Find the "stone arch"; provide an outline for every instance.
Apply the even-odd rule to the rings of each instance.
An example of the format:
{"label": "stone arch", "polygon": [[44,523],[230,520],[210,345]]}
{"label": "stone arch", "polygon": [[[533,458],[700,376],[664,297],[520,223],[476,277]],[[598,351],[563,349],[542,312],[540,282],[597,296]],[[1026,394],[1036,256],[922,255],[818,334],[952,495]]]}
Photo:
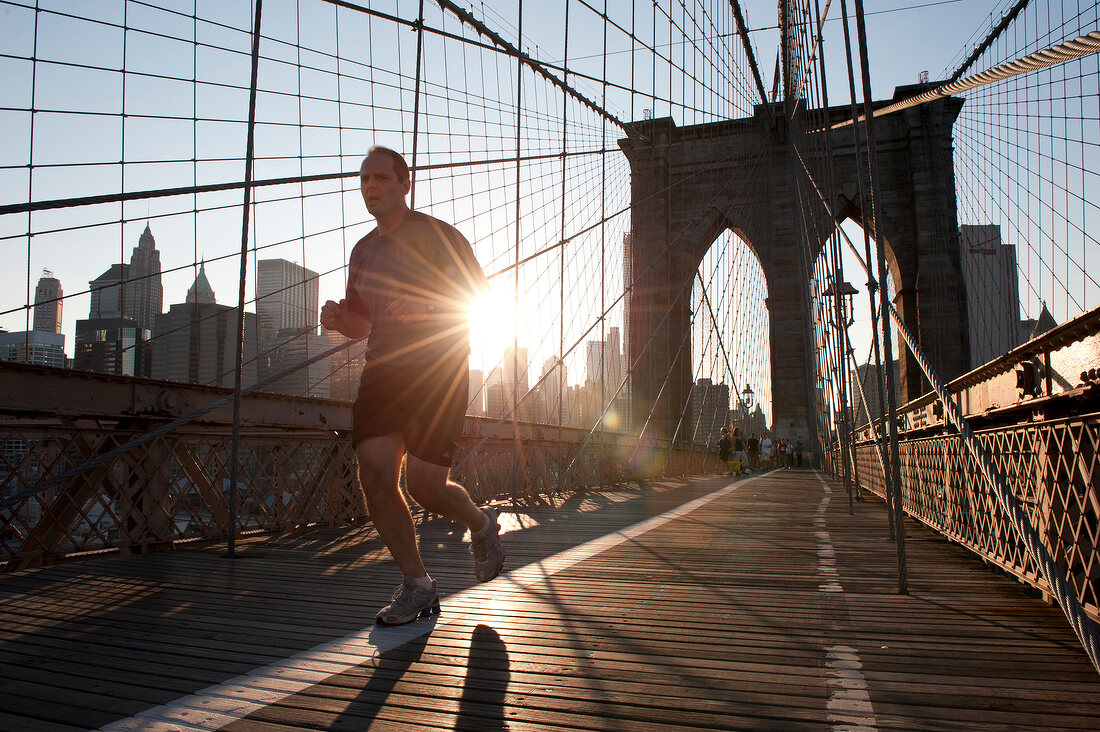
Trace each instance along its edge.
{"label": "stone arch", "polygon": [[[695,317],[704,321],[706,329],[711,327],[710,318],[714,317],[719,331],[724,334],[736,334],[747,339],[725,343],[725,354],[712,351],[711,358],[721,357],[731,369],[724,376],[716,377],[721,382],[729,381],[731,408],[736,412],[740,409],[742,388],[751,384],[756,401],[767,395],[768,402],[755,401],[749,412],[759,406],[762,412],[771,412],[771,372],[764,367],[770,360],[770,348],[764,354],[750,348],[761,336],[767,345],[770,334],[749,332],[761,310],[768,311],[768,296],[767,281],[759,253],[742,229],[723,220],[720,224],[707,228],[698,251],[696,270],[702,284],[714,284],[709,312],[705,310],[693,292],[692,303],[696,308]],[[712,280],[713,265],[721,266],[721,260],[727,256],[739,266],[735,269],[718,270],[720,277]],[[703,354],[693,352],[697,363]],[[760,298],[742,299],[745,294]],[[693,335],[692,348],[699,344]],[[732,420],[740,415],[731,415]]]}

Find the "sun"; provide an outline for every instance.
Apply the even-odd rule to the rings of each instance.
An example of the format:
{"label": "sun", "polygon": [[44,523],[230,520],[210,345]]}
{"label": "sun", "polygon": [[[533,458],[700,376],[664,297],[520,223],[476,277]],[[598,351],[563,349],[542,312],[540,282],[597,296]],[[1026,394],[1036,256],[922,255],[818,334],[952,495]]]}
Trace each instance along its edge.
{"label": "sun", "polygon": [[472,361],[482,360],[492,363],[498,361],[506,349],[514,344],[516,319],[513,293],[493,289],[475,300],[470,306],[469,317]]}

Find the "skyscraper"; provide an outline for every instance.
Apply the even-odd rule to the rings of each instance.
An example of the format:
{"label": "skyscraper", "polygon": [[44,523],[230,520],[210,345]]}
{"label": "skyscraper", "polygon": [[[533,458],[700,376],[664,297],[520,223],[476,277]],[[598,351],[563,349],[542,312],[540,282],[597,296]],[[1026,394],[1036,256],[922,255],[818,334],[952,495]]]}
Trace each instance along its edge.
{"label": "skyscraper", "polygon": [[329,388],[329,398],[344,401],[354,401],[357,396],[360,378],[366,359],[366,341],[359,341],[351,346],[347,337],[335,330],[331,331],[322,328],[321,333],[328,343],[328,348],[347,346],[332,355],[328,360],[330,369]]}
{"label": "skyscraper", "polygon": [[161,313],[163,306],[163,291],[159,253],[155,247],[155,241],[148,224],[132,254],[130,263],[116,263],[94,280],[90,281],[91,299],[89,319],[125,318],[136,323],[138,327],[150,331],[153,327],[156,315]]}
{"label": "skyscraper", "polygon": [[106,374],[150,376],[150,354],[148,350],[150,330],[131,318],[126,298],[128,290],[126,284],[130,277],[130,264],[116,263],[90,283],[90,307],[88,320],[77,320],[74,348],[74,369]]}
{"label": "skyscraper", "polygon": [[540,421],[546,421],[552,424],[557,424],[565,421],[564,414],[565,410],[562,398],[566,384],[566,366],[556,356],[548,359],[544,362],[540,376],[541,383],[538,402],[541,412]]}
{"label": "skyscraper", "polygon": [[505,386],[505,380],[503,370],[499,367],[494,367],[490,372],[484,387],[485,392],[486,412],[487,416],[494,418],[503,417],[509,410],[511,405],[510,388]]}
{"label": "skyscraper", "polygon": [[194,282],[188,291],[185,300],[186,303],[206,304],[212,304],[216,303],[214,292],[205,273],[205,263],[201,261],[199,271]]}
{"label": "skyscraper", "polygon": [[264,341],[264,349],[268,354],[269,371],[263,374],[265,379],[282,371],[290,371],[265,387],[266,391],[296,396],[329,399],[331,395],[332,356],[304,365],[310,360],[332,348],[332,342],[328,334],[320,335],[310,329],[288,328],[277,332],[275,338]]}
{"label": "skyscraper", "polygon": [[122,285],[129,277],[129,265],[122,263],[111,264],[109,269],[93,280],[89,281],[90,297],[89,320],[107,319],[118,319],[124,317],[124,291]]}
{"label": "skyscraper", "polygon": [[92,318],[77,321],[74,349],[74,369],[99,373],[149,377],[150,373],[149,341],[150,331],[141,327],[131,319],[116,315],[108,318]]}
{"label": "skyscraper", "polygon": [[155,245],[155,240],[148,223],[132,253],[129,265],[127,278],[123,293],[124,301],[124,314],[148,331],[153,329],[156,316],[163,311],[163,287],[161,279],[161,269],[160,254]]}
{"label": "skyscraper", "polygon": [[[852,418],[855,425],[862,425],[868,423],[868,411],[872,421],[878,419],[882,416],[885,406],[883,399],[883,371],[872,363],[862,365],[858,365],[851,375],[852,382],[849,393],[852,406]],[[893,367],[895,392],[899,383],[899,361],[893,360]],[[861,396],[861,391],[866,396],[867,404],[865,409]],[[897,405],[900,396],[895,393],[895,401]]]}
{"label": "skyscraper", "polygon": [[468,401],[467,414],[474,416],[484,416],[486,412],[485,407],[485,400],[483,378],[483,371],[472,369],[469,372]]}
{"label": "skyscraper", "polygon": [[35,299],[33,329],[36,332],[60,334],[62,329],[63,291],[59,280],[55,278],[50,270],[44,269],[35,291]]}
{"label": "skyscraper", "polygon": [[1019,287],[1015,248],[1002,243],[1000,225],[961,225],[960,230],[960,257],[967,289],[968,319],[970,338],[970,362],[972,369],[980,366],[1010,350],[1019,344],[1020,316]]}
{"label": "skyscraper", "polygon": [[0,360],[44,365],[62,368],[66,366],[65,343],[65,335],[61,333],[36,331],[11,332],[0,332]]}
{"label": "skyscraper", "polygon": [[622,354],[620,342],[620,332],[618,327],[609,327],[605,341],[587,341],[586,346],[586,382],[591,382],[597,385],[601,383],[607,386],[610,392],[614,392],[622,382]]}
{"label": "skyscraper", "polygon": [[710,444],[719,439],[721,428],[730,424],[730,408],[731,398],[730,387],[724,383],[714,384],[710,378],[699,378],[692,387],[691,394],[693,421],[693,442]]}
{"label": "skyscraper", "polygon": [[505,350],[501,363],[503,371],[503,383],[507,389],[516,388],[517,398],[522,398],[529,388],[528,373],[529,369],[528,358],[528,349],[524,347],[514,348],[510,347]]}
{"label": "skyscraper", "polygon": [[291,329],[316,331],[319,320],[319,289],[318,274],[295,263],[282,259],[259,260],[256,293],[256,307],[261,337],[265,339],[274,338],[279,330]]}
{"label": "skyscraper", "polygon": [[[167,313],[158,314],[155,320],[151,350],[151,374],[153,378],[212,386],[231,387],[235,384],[237,331],[238,325],[237,308],[216,304],[213,292],[205,276],[204,267],[200,265],[200,271],[188,293],[186,302],[172,305]],[[245,312],[245,362],[243,367],[242,384],[246,387],[257,381],[257,363],[248,355],[256,353],[256,314]]]}

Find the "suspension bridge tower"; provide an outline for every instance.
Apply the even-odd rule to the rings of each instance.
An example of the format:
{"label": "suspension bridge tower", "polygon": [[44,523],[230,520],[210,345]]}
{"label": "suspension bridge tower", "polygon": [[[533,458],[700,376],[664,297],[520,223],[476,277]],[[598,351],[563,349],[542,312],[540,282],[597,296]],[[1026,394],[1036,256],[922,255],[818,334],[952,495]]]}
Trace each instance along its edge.
{"label": "suspension bridge tower", "polygon": [[[808,277],[817,256],[838,222],[850,217],[875,236],[876,223],[870,213],[866,149],[857,150],[851,126],[831,131],[828,147],[821,142],[825,127],[851,118],[849,106],[802,112],[789,119],[782,105],[758,105],[754,117],[678,128],[670,117],[630,123],[627,138],[619,141],[632,170],[632,232],[627,245],[631,271],[626,273],[628,345],[634,418],[656,438],[690,435],[691,352],[684,335],[691,327],[690,289],[703,256],[722,232],[732,230],[753,250],[765,274],[768,295],[773,428],[778,436],[815,441],[815,364]],[[960,263],[952,149],[952,127],[963,100],[949,97],[898,113],[875,118],[875,145],[878,161],[878,209],[896,307],[938,373],[948,380],[967,371],[969,361],[964,282]],[[907,354],[900,362],[902,403],[925,392],[926,382],[918,365]],[[910,96],[911,88],[898,88],[894,98]],[[863,148],[863,124],[856,130]]]}

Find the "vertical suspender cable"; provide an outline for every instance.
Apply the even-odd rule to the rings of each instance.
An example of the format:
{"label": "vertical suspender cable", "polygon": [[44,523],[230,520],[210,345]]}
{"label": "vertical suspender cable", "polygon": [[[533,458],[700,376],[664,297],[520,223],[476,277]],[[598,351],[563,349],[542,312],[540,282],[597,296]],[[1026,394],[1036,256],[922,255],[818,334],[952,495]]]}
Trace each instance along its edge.
{"label": "vertical suspender cable", "polygon": [[[796,221],[803,222],[796,232],[799,237],[797,256],[799,268],[799,295],[802,318],[802,334],[804,353],[804,363],[807,374],[813,374],[816,370],[812,352],[814,343],[810,327],[809,278],[807,260],[809,245],[809,236],[813,233],[808,226],[809,215],[801,199],[801,193],[794,197]],[[808,430],[817,424],[816,395],[812,376],[806,383],[806,396],[808,413],[806,426]],[[788,97],[785,101],[786,116],[794,123],[795,119],[794,113],[799,103],[799,99],[792,99]],[[789,170],[792,181],[801,178],[796,174],[794,166],[797,154],[789,154]],[[787,144],[789,150],[796,151],[792,124],[789,128]],[[792,74],[795,66],[794,48],[787,48],[785,54],[790,60],[789,66]],[[798,22],[792,19],[798,14],[786,12],[787,23],[793,24]],[[786,35],[789,45],[792,35],[789,28]],[[816,429],[811,435],[816,443]],[[790,85],[787,91],[793,91],[794,87]],[[790,0],[784,0],[784,6]]]}
{"label": "vertical suspender cable", "polygon": [[[608,408],[607,394],[607,365],[606,300],[606,190],[607,186],[606,171],[607,152],[603,152],[600,156],[601,179],[600,192],[600,317],[601,321],[600,336],[600,362],[599,369],[600,383],[599,387],[601,418]],[[607,0],[605,0],[603,10],[602,55],[602,84],[601,107],[606,108],[607,98]],[[606,140],[607,126],[606,121],[601,121],[601,150],[607,150]]]}
{"label": "vertical suspender cable", "polygon": [[[851,478],[847,456],[850,442],[846,433],[849,416],[849,399],[847,387],[847,361],[843,356],[848,324],[842,301],[841,285],[844,281],[842,260],[840,256],[838,237],[834,229],[830,236],[834,295],[834,314],[836,325],[836,348],[834,364],[838,370],[836,376],[841,423],[837,430],[840,441],[840,449],[843,456],[841,469],[849,506],[850,515],[854,513],[854,502]],[[829,107],[825,61],[824,40],[819,37],[822,20],[819,0],[815,0],[816,18],[819,38],[815,41],[822,45],[817,55],[821,78],[823,116],[825,120],[824,149],[828,168],[828,182],[832,184],[834,177],[831,135],[828,127]],[[834,220],[834,226],[840,224]],[[824,325],[827,329],[827,318]]]}
{"label": "vertical suspender cable", "polygon": [[242,224],[236,342],[236,363],[233,406],[232,442],[230,460],[230,484],[228,492],[228,555],[232,559],[235,555],[237,512],[237,484],[239,468],[240,416],[244,350],[244,311],[246,283],[254,149],[255,125],[262,0],[256,0],[252,37],[250,94],[245,156],[244,187],[242,213]]}
{"label": "vertical suspender cable", "polygon": [[419,131],[419,120],[420,94],[422,66],[424,15],[424,0],[420,0],[418,18],[416,25],[417,35],[415,72],[414,93],[414,108],[412,149],[410,174],[412,181],[410,196],[410,207],[415,209],[416,197],[416,179]]}
{"label": "vertical suspender cable", "polygon": [[[568,93],[563,87],[562,94],[562,112],[561,123],[562,127],[560,239],[563,243],[559,250],[559,338],[558,361],[553,367],[556,373],[553,381],[556,385],[557,393],[558,475],[562,476],[565,467],[563,441],[564,393],[566,387],[564,369],[565,275],[565,242],[567,166],[568,126]],[[563,71],[563,84],[568,86],[569,52],[569,32],[570,0],[565,1]],[[560,483],[559,488],[565,488]]]}
{"label": "vertical suspender cable", "polygon": [[890,443],[890,482],[893,486],[894,502],[892,508],[896,533],[898,579],[899,594],[908,594],[906,571],[905,532],[903,521],[902,490],[900,478],[900,464],[894,392],[895,380],[893,372],[892,336],[889,322],[884,315],[891,310],[886,285],[885,241],[878,209],[879,202],[877,161],[874,136],[874,124],[863,0],[855,0],[858,45],[860,53],[865,114],[865,130],[871,189],[870,193],[871,211],[877,250],[877,256],[882,332],[886,390],[887,420],[887,432]]}
{"label": "vertical suspender cable", "polygon": [[[333,10],[336,59],[336,102],[337,126],[340,133],[337,138],[338,154],[341,170],[344,165],[343,140],[343,107],[341,90],[342,86],[341,81],[340,28],[339,22],[340,8],[336,6]],[[346,232],[347,226],[345,185],[342,178],[340,186],[340,232]],[[349,376],[352,369],[352,351],[349,340],[341,334],[337,334],[348,344],[342,356],[343,364],[334,371],[346,369]],[[346,234],[340,237],[342,250],[340,262],[345,263],[349,262]],[[346,291],[348,272],[348,267],[342,267],[344,292]],[[330,376],[330,391],[336,382],[335,376]],[[339,397],[344,399],[344,392],[340,391]],[[334,370],[330,367],[329,371],[331,375]],[[340,357],[336,357],[336,361],[340,362]],[[340,379],[341,384],[345,379]]]}
{"label": "vertical suspender cable", "polygon": [[[41,9],[36,1],[33,33],[31,75],[30,83],[31,91],[27,165],[28,174],[27,178],[28,202],[33,201],[34,165],[34,151],[37,86],[39,23]],[[33,231],[32,225],[33,211],[27,210],[27,249],[26,302],[30,304],[31,298]],[[30,353],[29,336],[32,321],[29,305],[26,310],[25,319],[27,335],[27,341],[25,345],[26,353]],[[76,345],[74,341],[74,355],[76,350]],[[122,156],[120,151],[120,166]]]}
{"label": "vertical suspender cable", "polygon": [[[514,250],[514,311],[518,313],[520,293],[520,246],[521,242],[520,221],[521,217],[522,99],[522,84],[523,64],[522,53],[517,55],[516,106],[516,131],[515,136],[516,156],[515,179],[515,218],[513,224],[515,229]],[[513,432],[512,443],[513,448],[511,498],[514,502],[518,495],[518,459],[519,455],[518,424],[520,417],[518,411],[519,401],[518,397],[519,361],[518,334],[519,325],[518,318],[513,316],[512,381],[511,387]],[[517,10],[518,16],[517,48],[522,52],[523,42],[523,1],[519,1]]]}
{"label": "vertical suspender cable", "polygon": [[[847,0],[842,0],[841,4],[850,97],[850,108],[853,121],[852,129],[854,158],[854,168],[857,172],[857,180],[860,199],[860,210],[865,213],[862,228],[866,262],[870,263],[872,259],[867,211],[869,204],[869,198],[864,182],[861,145],[858,133],[858,125],[854,124],[858,117],[857,97],[855,85],[849,22],[847,11]],[[879,340],[876,335],[878,331],[877,308],[875,300],[878,284],[868,267],[867,283],[869,306],[872,324],[872,344],[874,359],[880,394],[885,394],[885,388],[882,384],[884,373],[882,364]],[[890,540],[895,540],[894,514],[888,510],[888,520]],[[881,398],[880,403],[882,421],[885,425],[885,400]],[[884,464],[881,444],[875,445]],[[873,421],[868,405],[865,406],[869,422]],[[889,481],[889,474],[884,472],[884,482]],[[859,390],[863,398],[862,384]],[[858,493],[858,471],[856,471]],[[858,367],[856,373],[859,378]]]}
{"label": "vertical suspender cable", "polygon": [[[118,325],[115,335],[114,352],[112,356],[112,364],[106,367],[109,372],[125,374],[125,316],[127,309],[127,280],[129,272],[125,264],[124,226],[125,222],[125,202],[120,206],[119,227],[119,248],[120,278],[118,286]],[[123,8],[122,79],[121,102],[120,147],[120,189],[125,191],[126,169],[126,102],[127,98],[126,85],[127,52],[129,36],[128,19],[129,3],[124,1]],[[137,332],[135,334],[135,346],[139,341]],[[130,376],[140,375],[133,371]],[[28,289],[31,283],[28,277]],[[137,354],[135,347],[135,358]]]}

